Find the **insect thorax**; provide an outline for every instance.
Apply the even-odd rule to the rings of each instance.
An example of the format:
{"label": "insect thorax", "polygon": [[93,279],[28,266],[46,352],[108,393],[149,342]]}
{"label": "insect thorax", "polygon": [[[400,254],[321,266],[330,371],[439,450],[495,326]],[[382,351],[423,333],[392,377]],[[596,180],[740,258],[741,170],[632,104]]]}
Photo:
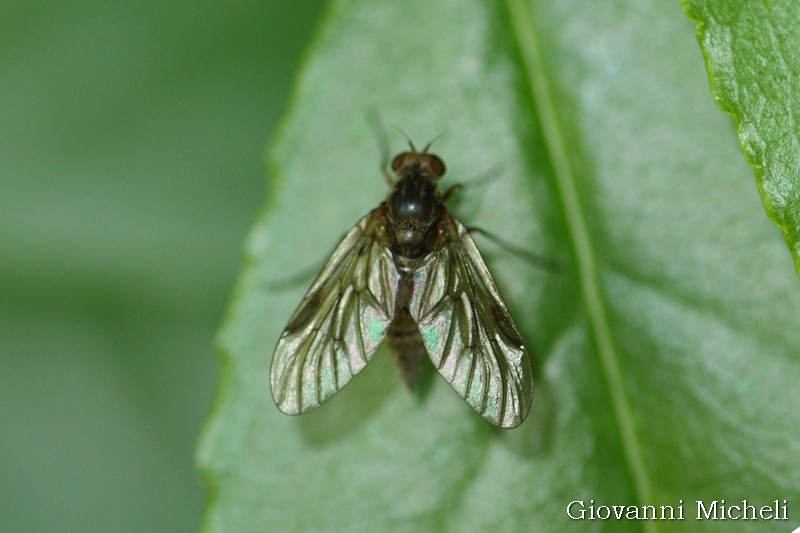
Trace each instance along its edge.
{"label": "insect thorax", "polygon": [[386,205],[390,228],[393,235],[393,248],[396,253],[410,259],[417,258],[429,252],[430,236],[431,231],[436,231],[434,227],[444,207],[438,195],[436,185],[432,180],[416,175],[405,177],[398,182],[387,200]]}

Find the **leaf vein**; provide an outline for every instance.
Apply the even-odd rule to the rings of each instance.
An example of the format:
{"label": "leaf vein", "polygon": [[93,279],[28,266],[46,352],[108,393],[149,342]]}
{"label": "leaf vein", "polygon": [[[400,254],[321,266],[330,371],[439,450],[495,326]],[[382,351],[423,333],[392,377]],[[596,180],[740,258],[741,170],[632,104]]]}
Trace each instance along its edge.
{"label": "leaf vein", "polygon": [[[637,499],[644,504],[650,504],[652,500],[651,482],[644,460],[635,418],[625,386],[617,350],[608,317],[605,299],[599,280],[597,260],[589,230],[577,192],[576,179],[573,173],[548,82],[547,74],[537,40],[537,32],[532,21],[532,15],[524,0],[507,0],[509,16],[526,74],[531,97],[541,122],[546,148],[553,166],[555,182],[572,242],[578,271],[580,289],[608,387],[615,418],[620,432],[624,456],[630,470]],[[655,524],[648,522],[643,524],[646,531],[658,531]]]}

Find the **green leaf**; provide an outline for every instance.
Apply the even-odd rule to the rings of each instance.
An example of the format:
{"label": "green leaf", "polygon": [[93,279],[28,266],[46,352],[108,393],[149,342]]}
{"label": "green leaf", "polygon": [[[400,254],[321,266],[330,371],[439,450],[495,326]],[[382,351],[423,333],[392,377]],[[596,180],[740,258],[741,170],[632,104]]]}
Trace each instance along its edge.
{"label": "green leaf", "polygon": [[739,0],[683,0],[685,11],[697,25],[697,37],[703,50],[713,95],[720,108],[732,116],[746,161],[753,167],[764,206],[771,219],[783,232],[794,258],[796,270],[800,273],[800,119],[797,114],[800,89],[800,3],[795,0],[780,0],[765,2],[743,2]]}
{"label": "green leaf", "polygon": [[[220,338],[225,370],[215,410],[201,444],[198,458],[212,492],[206,518],[206,531],[524,531],[647,530],[735,531],[750,528],[753,522],[695,522],[695,500],[751,501],[759,505],[800,497],[799,381],[800,297],[779,236],[761,213],[728,123],[712,106],[691,27],[675,4],[651,1],[499,3],[462,0],[423,2],[335,1],[301,75],[291,112],[273,149],[271,196],[249,239],[249,259]],[[534,354],[536,382],[532,415],[520,428],[506,432],[488,426],[435,375],[426,394],[408,395],[387,352],[380,353],[354,381],[319,410],[296,418],[280,414],[269,396],[269,366],[277,338],[303,295],[303,286],[275,290],[276,284],[322,261],[345,231],[385,197],[386,186],[378,170],[380,155],[366,119],[372,110],[422,144],[446,131],[433,148],[447,162],[450,184],[494,174],[488,185],[466,189],[451,206],[460,219],[563,262],[559,275],[543,271],[478,241]],[[565,510],[573,499],[610,505],[685,505],[685,522],[570,520]],[[389,130],[394,151],[404,149],[403,135]],[[785,522],[760,524],[785,532]]]}

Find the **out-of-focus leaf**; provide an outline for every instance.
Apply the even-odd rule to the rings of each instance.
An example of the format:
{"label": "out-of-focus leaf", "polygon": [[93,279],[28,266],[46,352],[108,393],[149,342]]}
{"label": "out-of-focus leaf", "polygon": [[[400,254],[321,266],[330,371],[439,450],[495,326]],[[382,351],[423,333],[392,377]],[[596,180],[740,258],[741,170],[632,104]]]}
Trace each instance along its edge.
{"label": "out-of-focus leaf", "polygon": [[[500,531],[743,530],[749,523],[694,521],[695,500],[749,500],[765,505],[777,498],[797,499],[800,476],[798,361],[800,300],[780,237],[763,217],[728,122],[710,105],[700,56],[689,24],[677,5],[655,0],[524,2],[444,1],[344,2],[334,3],[302,74],[293,105],[272,155],[273,192],[249,239],[249,260],[220,339],[226,369],[215,409],[206,430],[198,458],[213,492],[206,515],[207,531]],[[316,412],[294,418],[279,414],[270,397],[268,379],[272,350],[305,287],[275,291],[275,284],[323,260],[343,233],[387,194],[378,169],[379,154],[365,116],[373,110],[421,144],[447,130],[433,148],[447,162],[449,182],[466,182],[494,169],[498,177],[481,188],[466,188],[452,207],[459,217],[564,263],[559,275],[539,270],[479,241],[533,352],[536,386],[532,416],[518,430],[504,431],[489,427],[435,375],[427,393],[408,395],[387,353],[380,353],[344,390]],[[572,500],[621,505],[685,505],[685,522],[573,521],[565,513]],[[389,130],[395,152],[404,148],[402,135]]]}
{"label": "out-of-focus leaf", "polygon": [[197,438],[213,395],[217,372],[212,341],[240,262],[241,240],[262,199],[264,142],[287,100],[297,57],[311,30],[321,1],[246,0],[234,2],[95,0],[0,1],[0,532],[183,532],[198,529],[205,496],[192,460]]}

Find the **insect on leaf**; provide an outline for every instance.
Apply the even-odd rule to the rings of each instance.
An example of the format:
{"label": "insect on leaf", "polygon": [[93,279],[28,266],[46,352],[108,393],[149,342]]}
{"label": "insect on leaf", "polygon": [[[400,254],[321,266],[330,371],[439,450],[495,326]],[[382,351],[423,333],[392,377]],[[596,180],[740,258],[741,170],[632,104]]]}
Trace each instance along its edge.
{"label": "insect on leaf", "polygon": [[271,369],[271,385],[276,404],[286,414],[301,414],[319,407],[352,379],[371,359],[385,338],[394,353],[408,386],[413,389],[423,357],[427,356],[460,396],[488,422],[506,428],[519,426],[528,414],[532,398],[532,374],[528,352],[489,271],[466,228],[452,216],[444,205],[448,196],[436,185],[446,169],[439,156],[412,149],[395,157],[391,165],[397,179],[387,199],[355,225],[338,246],[290,320],[277,345]]}

